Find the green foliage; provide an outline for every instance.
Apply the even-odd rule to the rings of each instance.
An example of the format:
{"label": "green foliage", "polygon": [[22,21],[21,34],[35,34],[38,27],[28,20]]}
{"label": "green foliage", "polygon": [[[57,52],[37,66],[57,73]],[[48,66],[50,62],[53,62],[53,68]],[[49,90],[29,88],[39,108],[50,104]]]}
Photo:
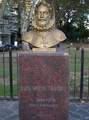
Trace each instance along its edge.
{"label": "green foliage", "polygon": [[76,43],[78,36],[77,30],[75,26],[70,25],[68,32],[67,31],[66,35],[69,40],[69,41],[73,42],[74,40]]}
{"label": "green foliage", "polygon": [[66,35],[68,39],[69,40],[73,41],[77,41],[77,39],[79,39],[84,42],[85,42],[88,36],[89,36],[89,32],[84,25],[84,21],[87,21],[87,18],[85,14],[87,13],[88,15],[89,11],[89,0],[86,0],[85,3],[81,3],[80,0],[45,0],[48,2],[52,5],[55,11],[55,18],[57,22],[56,23],[56,27],[62,30]]}
{"label": "green foliage", "polygon": [[[89,36],[88,32],[89,34],[89,29],[88,31],[84,25],[84,23],[78,22],[78,24],[75,24],[75,26],[72,24],[71,23],[68,27],[67,25],[67,30],[66,35],[69,40],[69,41],[74,42],[78,41],[77,40],[81,42],[86,43],[87,41],[87,37]],[[65,25],[64,28],[65,30]]]}

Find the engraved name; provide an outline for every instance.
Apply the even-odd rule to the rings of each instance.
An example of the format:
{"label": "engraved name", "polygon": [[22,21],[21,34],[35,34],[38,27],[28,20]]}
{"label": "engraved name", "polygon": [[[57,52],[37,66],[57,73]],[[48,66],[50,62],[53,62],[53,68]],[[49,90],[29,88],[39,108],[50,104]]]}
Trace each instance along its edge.
{"label": "engraved name", "polygon": [[56,102],[56,99],[52,98],[37,98],[35,99],[31,98],[30,101],[33,102],[41,103],[42,101],[42,103],[45,102],[51,103],[52,102]]}
{"label": "engraved name", "polygon": [[29,103],[29,107],[38,107],[36,108],[43,107],[48,107],[53,108],[58,107],[58,104],[44,104],[46,103],[42,104],[44,103],[40,104],[35,104],[31,103],[30,105]]}
{"label": "engraved name", "polygon": [[55,86],[32,86],[28,85],[30,86],[26,85],[27,86],[21,86],[21,90],[27,91],[25,90],[34,91],[58,91],[63,92],[61,91],[66,91],[66,87],[64,86],[59,86],[61,85]]}

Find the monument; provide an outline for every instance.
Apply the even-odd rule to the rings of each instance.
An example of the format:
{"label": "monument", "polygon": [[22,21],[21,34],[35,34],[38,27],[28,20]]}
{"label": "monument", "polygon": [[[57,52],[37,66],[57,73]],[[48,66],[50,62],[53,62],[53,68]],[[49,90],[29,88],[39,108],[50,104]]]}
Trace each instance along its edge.
{"label": "monument", "polygon": [[20,120],[68,120],[68,111],[69,83],[69,55],[62,51],[56,52],[56,45],[60,43],[62,41],[66,39],[66,38],[65,34],[61,31],[54,28],[54,22],[51,18],[52,9],[51,9],[50,5],[45,2],[46,1],[40,1],[36,6],[35,10],[36,20],[32,22],[33,28],[34,29],[26,33],[23,36],[22,40],[24,40],[30,43],[34,46],[32,52],[23,52],[19,54],[18,63],[18,71],[19,85],[19,106]]}
{"label": "monument", "polygon": [[[43,2],[39,2],[36,6],[35,11],[36,20],[33,20],[32,23],[33,30],[31,30],[23,35],[22,40],[26,41],[34,46],[35,46],[35,50],[34,48],[33,51],[55,51],[57,50],[52,48],[54,47],[58,44],[66,39],[66,38],[65,34],[61,31],[57,29],[54,28],[54,21],[55,20],[51,19],[52,14],[52,10],[51,6],[44,1],[41,1]],[[41,49],[36,49],[36,48],[40,48]]]}

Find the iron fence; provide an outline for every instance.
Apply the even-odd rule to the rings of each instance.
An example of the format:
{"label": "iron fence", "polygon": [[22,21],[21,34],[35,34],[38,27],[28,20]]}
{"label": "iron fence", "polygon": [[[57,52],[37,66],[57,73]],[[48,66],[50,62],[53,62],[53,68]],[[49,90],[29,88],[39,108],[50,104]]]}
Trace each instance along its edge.
{"label": "iron fence", "polygon": [[70,57],[70,100],[82,100],[80,101],[85,100],[89,100],[89,51],[87,50],[82,49],[80,50],[73,50],[69,51]]}
{"label": "iron fence", "polygon": [[9,52],[6,53],[2,52],[4,53],[0,53],[0,99],[12,99],[10,100],[18,99],[18,53],[13,53],[13,54],[12,56],[12,51],[10,48]]}
{"label": "iron fence", "polygon": [[[70,96],[70,100],[89,100],[89,51],[87,50],[82,49],[80,50],[69,50],[70,60]],[[12,52],[12,50],[8,50],[10,51],[6,53],[0,53],[0,100],[2,99],[6,100],[8,99],[15,100],[13,99],[18,99],[18,53]]]}

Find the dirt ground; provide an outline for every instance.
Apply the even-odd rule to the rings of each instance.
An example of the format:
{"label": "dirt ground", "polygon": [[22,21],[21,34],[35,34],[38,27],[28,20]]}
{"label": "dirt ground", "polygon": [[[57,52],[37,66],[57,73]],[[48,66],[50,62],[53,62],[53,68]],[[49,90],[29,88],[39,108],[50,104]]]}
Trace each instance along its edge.
{"label": "dirt ground", "polygon": [[84,44],[86,43],[76,42],[70,42],[72,43],[68,42],[64,42],[62,43],[68,46],[66,47],[76,47],[85,48],[89,48],[89,43]]}

